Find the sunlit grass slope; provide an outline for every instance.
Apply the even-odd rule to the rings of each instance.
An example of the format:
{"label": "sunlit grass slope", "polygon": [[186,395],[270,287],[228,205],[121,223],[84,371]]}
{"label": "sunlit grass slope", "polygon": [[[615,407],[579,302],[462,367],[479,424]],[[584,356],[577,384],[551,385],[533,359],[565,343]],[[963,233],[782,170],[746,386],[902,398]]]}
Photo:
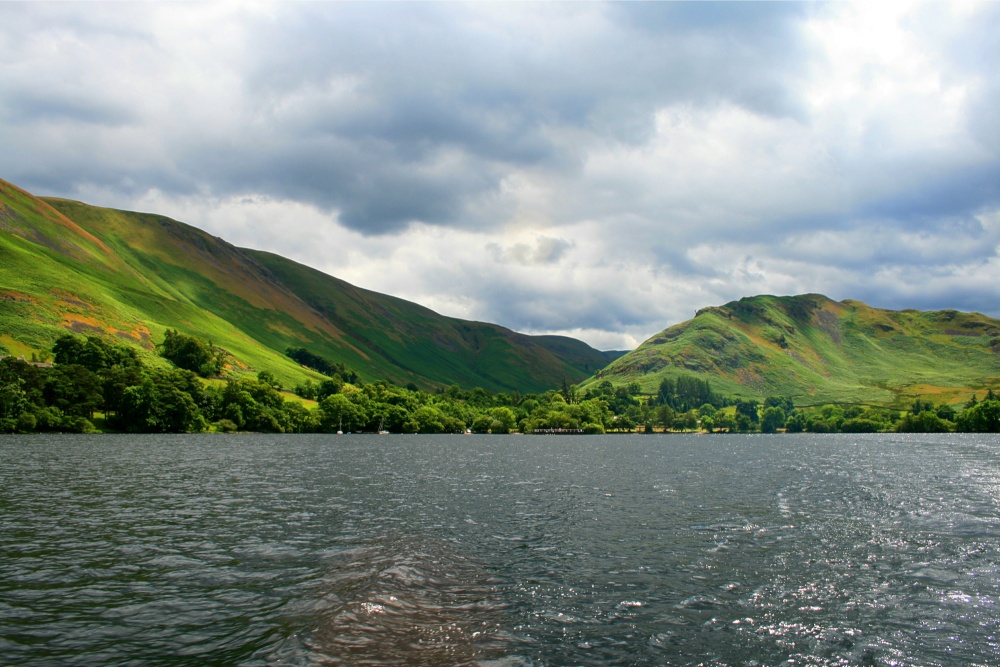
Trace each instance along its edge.
{"label": "sunlit grass slope", "polygon": [[637,381],[647,392],[655,392],[663,378],[690,374],[709,380],[716,391],[733,396],[760,398],[772,395],[789,396],[800,406],[833,402],[905,405],[917,396],[933,397],[936,402],[966,400],[974,391],[1000,385],[1000,321],[980,314],[949,310],[929,312],[880,310],[856,301],[836,302],[819,294],[789,297],[757,296],[701,310],[694,319],[666,329],[596,374],[589,382],[609,380],[616,384]]}
{"label": "sunlit grass slope", "polygon": [[330,342],[315,334],[302,344],[317,351],[340,346],[337,356],[348,360],[349,365],[375,364],[412,378],[431,377],[466,386],[479,386],[520,391],[557,387],[562,381],[577,382],[608,363],[604,354],[574,339],[551,336],[527,336],[495,325],[445,317],[414,303],[361,289],[323,273],[273,254],[256,251],[247,252],[316,312],[343,333],[342,339]]}
{"label": "sunlit grass slope", "polygon": [[383,378],[430,388],[456,384],[499,390],[536,391],[583,379],[606,363],[603,354],[573,339],[524,336],[495,325],[446,318],[415,304],[362,289],[272,254],[238,248],[195,228],[161,216],[100,208],[69,200],[37,198],[0,180],[0,352],[27,354],[47,350],[55,339],[67,331],[109,333],[142,349],[149,360],[166,327],[211,340],[232,354],[230,373],[270,370],[287,385],[320,377],[283,356],[287,346],[300,346],[356,369],[367,380]]}

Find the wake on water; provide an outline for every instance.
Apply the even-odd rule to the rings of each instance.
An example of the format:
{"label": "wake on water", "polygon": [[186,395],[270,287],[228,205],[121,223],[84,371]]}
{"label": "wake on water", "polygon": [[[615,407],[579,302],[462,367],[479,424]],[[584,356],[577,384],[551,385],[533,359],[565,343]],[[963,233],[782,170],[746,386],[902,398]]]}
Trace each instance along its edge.
{"label": "wake on water", "polygon": [[507,656],[511,637],[503,630],[505,606],[497,601],[496,588],[503,581],[489,574],[481,564],[463,554],[460,544],[414,536],[392,535],[337,554],[328,577],[321,583],[319,611],[316,626],[303,633],[301,648],[307,652],[310,665],[474,665],[509,666],[529,664],[515,657]]}

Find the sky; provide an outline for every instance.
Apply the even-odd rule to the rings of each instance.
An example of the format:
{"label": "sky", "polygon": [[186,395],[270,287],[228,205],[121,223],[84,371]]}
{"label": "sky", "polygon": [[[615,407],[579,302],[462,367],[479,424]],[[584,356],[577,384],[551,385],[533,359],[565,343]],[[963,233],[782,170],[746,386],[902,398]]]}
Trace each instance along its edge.
{"label": "sky", "polygon": [[158,213],[195,225],[236,245],[275,252],[362,287],[415,301],[446,315],[501,324],[520,332],[569,334],[601,349],[629,349],[668,326],[692,318],[698,309],[752,295],[818,293],[886,308],[955,309],[1000,314],[1000,3],[782,3],[284,2],[198,3],[0,2],[0,177],[36,194],[75,198],[96,205]]}

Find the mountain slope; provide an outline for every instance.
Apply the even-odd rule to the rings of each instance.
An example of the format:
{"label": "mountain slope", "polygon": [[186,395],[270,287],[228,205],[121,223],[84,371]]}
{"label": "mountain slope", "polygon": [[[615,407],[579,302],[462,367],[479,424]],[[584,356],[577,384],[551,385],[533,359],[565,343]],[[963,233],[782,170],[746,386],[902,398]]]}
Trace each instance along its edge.
{"label": "mountain slope", "polygon": [[761,398],[771,395],[789,396],[802,405],[836,402],[902,404],[916,396],[936,396],[940,400],[964,400],[972,391],[1000,383],[1000,321],[977,313],[964,313],[951,310],[930,312],[881,310],[856,301],[836,302],[817,294],[790,297],[756,296],[699,311],[694,319],[666,329],[596,374],[592,381],[639,382],[645,391],[654,392],[663,378],[690,374],[710,381],[715,390],[731,396]]}
{"label": "mountain slope", "polygon": [[521,383],[523,378],[536,374],[546,377],[545,388],[560,377],[574,383],[608,362],[604,354],[575,339],[545,336],[527,336],[491,324],[447,318],[414,303],[364,290],[282,257],[259,251],[246,251],[326,320],[346,332],[346,339],[354,350],[363,350],[417,377],[436,377],[466,386],[474,385],[506,389],[542,388],[538,383]]}
{"label": "mountain slope", "polygon": [[273,254],[238,248],[200,230],[162,216],[100,208],[69,200],[36,197],[0,180],[0,350],[20,354],[46,350],[66,330],[109,333],[146,351],[148,358],[167,327],[208,339],[232,354],[232,372],[268,369],[288,384],[319,377],[286,358],[283,353],[289,346],[300,346],[357,370],[366,379],[384,378],[429,388],[458,384],[497,390],[537,391],[584,379],[607,362],[604,354],[572,339],[525,336],[496,325],[447,318],[413,303],[354,287],[340,280]]}

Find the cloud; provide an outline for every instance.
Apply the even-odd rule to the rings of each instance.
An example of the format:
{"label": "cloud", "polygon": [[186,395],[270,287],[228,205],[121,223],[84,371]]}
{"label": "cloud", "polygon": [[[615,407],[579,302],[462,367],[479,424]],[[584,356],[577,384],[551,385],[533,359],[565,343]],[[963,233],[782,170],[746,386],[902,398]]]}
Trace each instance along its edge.
{"label": "cloud", "polygon": [[242,245],[276,251],[360,285],[411,299],[451,315],[494,321],[524,331],[577,333],[604,346],[628,347],[702,307],[756,293],[820,292],[895,307],[973,307],[998,316],[996,211],[1000,210],[1000,78],[996,73],[1000,11],[996,4],[892,3],[266,3],[128,4],[0,3],[0,175],[32,191],[169,214]]}
{"label": "cloud", "polygon": [[573,246],[572,242],[566,240],[544,236],[539,236],[528,242],[518,242],[506,247],[494,242],[489,243],[485,246],[491,253],[497,262],[502,264],[511,263],[523,266],[529,266],[556,263]]}
{"label": "cloud", "polygon": [[[166,186],[184,195],[200,187],[220,197],[247,190],[307,201],[337,214],[342,225],[373,234],[396,232],[413,222],[465,227],[497,223],[471,215],[468,201],[496,195],[504,177],[521,166],[572,170],[583,162],[586,146],[558,141],[571,131],[576,141],[641,143],[651,130],[657,105],[690,97],[716,100],[731,86],[738,97],[787,98],[771,73],[758,92],[746,55],[764,51],[756,64],[770,72],[781,69],[782,49],[757,34],[736,55],[730,49],[741,44],[736,29],[715,37],[707,30],[688,38],[682,31],[691,17],[663,6],[660,31],[626,25],[614,6],[524,6],[289,4],[257,12],[197,8],[210,25],[226,24],[221,40],[204,27],[189,33],[195,23],[159,4],[145,14],[132,10],[133,31],[97,31],[93,17],[71,13],[60,28],[30,31],[28,41],[43,42],[35,53],[49,71],[51,96],[89,101],[113,99],[145,82],[143,72],[124,63],[136,59],[164,82],[130,105],[131,119],[149,133],[160,134],[168,162],[190,176],[186,181],[173,178]],[[80,105],[51,104],[79,125],[96,114]],[[74,54],[84,56],[71,67],[80,75],[71,80],[55,70]],[[94,149],[114,152],[118,137],[110,135]],[[109,186],[123,177],[96,173],[93,182]],[[146,176],[150,187],[165,189],[155,169]],[[44,45],[55,45],[55,59],[39,53]],[[26,129],[41,124],[36,115]]]}

